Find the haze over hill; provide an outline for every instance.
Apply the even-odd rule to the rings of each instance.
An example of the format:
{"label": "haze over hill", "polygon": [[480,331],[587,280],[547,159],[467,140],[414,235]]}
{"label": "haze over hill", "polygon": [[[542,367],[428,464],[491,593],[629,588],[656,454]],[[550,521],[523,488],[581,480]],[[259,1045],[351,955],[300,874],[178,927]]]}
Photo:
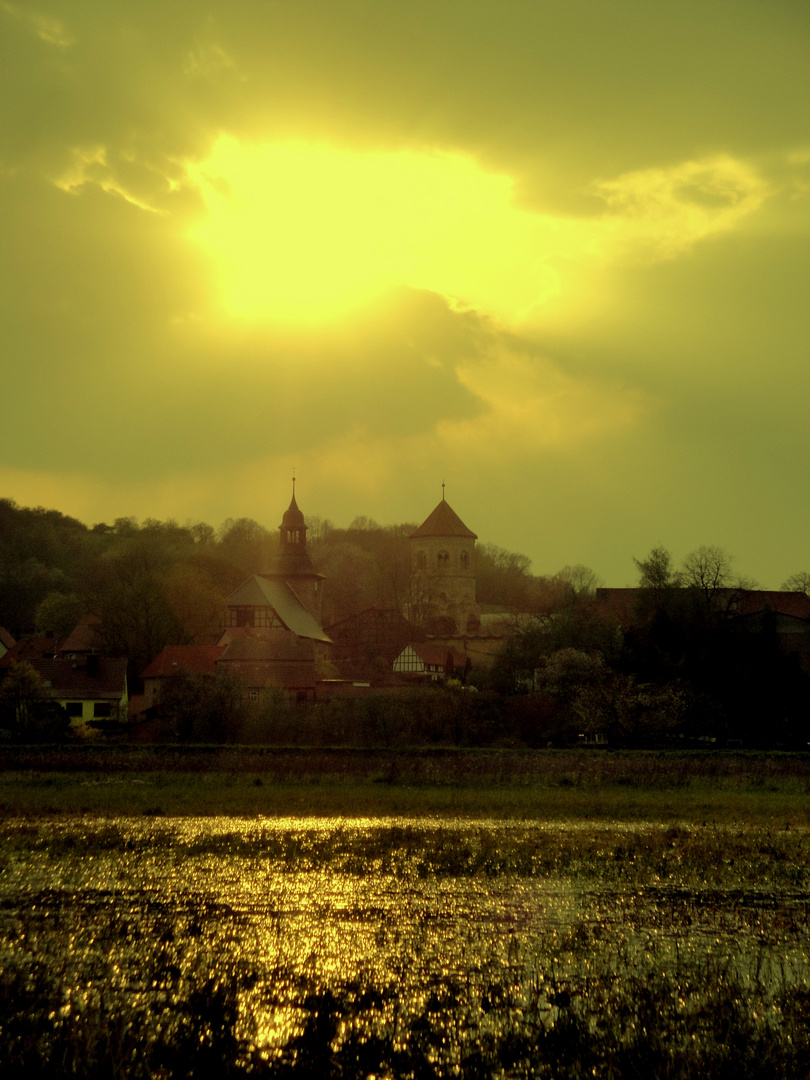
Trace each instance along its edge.
{"label": "haze over hill", "polygon": [[448,497],[484,541],[527,554],[539,574],[582,563],[613,584],[633,581],[632,561],[662,542],[680,559],[704,542],[732,550],[747,574],[769,587],[807,563],[808,260],[810,158],[805,109],[810,92],[810,7],[802,0],[731,4],[705,0],[643,6],[633,1],[380,3],[376,0],[309,0],[304,5],[244,0],[128,4],[118,0],[8,0],[0,5],[4,83],[0,151],[2,393],[0,397],[0,491],[24,505],[56,506],[87,524],[124,517],[221,522],[246,517],[275,529],[294,466],[306,485],[306,510],[345,527],[359,514],[383,523],[422,520],[447,480]]}

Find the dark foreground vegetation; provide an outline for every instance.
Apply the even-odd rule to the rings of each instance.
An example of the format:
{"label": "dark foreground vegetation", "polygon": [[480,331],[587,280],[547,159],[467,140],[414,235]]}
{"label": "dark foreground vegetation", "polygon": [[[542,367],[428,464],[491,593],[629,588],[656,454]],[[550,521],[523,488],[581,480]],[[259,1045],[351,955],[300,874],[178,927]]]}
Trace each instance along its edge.
{"label": "dark foreground vegetation", "polygon": [[[473,987],[465,980],[443,979],[435,985],[418,1013],[402,1007],[398,986],[369,980],[348,980],[325,989],[318,981],[292,977],[303,1003],[301,1028],[277,1054],[261,1053],[249,1038],[237,1034],[240,994],[255,983],[253,971],[223,973],[214,958],[190,971],[161,958],[143,967],[129,991],[111,998],[92,992],[75,1005],[53,961],[5,969],[0,977],[1,1046],[7,1080],[35,1075],[54,1078],[255,1077],[337,1078],[540,1077],[577,1080],[584,1077],[731,1080],[804,1080],[810,1071],[810,998],[806,990],[770,993],[751,979],[710,963],[669,970],[621,972],[583,968],[583,977],[516,987],[513,982],[484,977]],[[270,972],[262,991],[268,1009],[287,1006],[290,971]],[[172,938],[180,928],[168,924],[163,932]],[[763,1004],[770,1016],[756,1015]]]}

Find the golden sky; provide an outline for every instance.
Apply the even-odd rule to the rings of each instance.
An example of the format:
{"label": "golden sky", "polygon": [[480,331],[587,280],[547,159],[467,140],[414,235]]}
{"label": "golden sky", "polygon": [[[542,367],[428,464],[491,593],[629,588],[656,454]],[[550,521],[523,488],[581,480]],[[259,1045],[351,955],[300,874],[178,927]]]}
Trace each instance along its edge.
{"label": "golden sky", "polygon": [[249,516],[274,529],[288,501],[293,468],[301,509],[345,526],[358,515],[383,524],[424,520],[447,486],[447,500],[482,540],[530,555],[536,574],[583,562],[613,586],[634,583],[633,559],[662,543],[679,559],[703,543],[726,547],[740,570],[770,589],[809,565],[807,402],[810,398],[810,7],[805,0],[509,0],[408,0],[139,0],[0,0],[1,347],[0,496],[61,510],[91,524],[129,515],[210,522]]}

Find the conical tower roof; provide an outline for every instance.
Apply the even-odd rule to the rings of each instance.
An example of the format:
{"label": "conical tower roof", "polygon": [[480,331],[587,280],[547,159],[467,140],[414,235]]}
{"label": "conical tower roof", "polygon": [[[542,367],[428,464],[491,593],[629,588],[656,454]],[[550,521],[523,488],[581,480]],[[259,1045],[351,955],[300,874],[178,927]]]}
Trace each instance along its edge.
{"label": "conical tower roof", "polygon": [[411,539],[427,537],[451,537],[477,539],[477,535],[468,528],[443,497],[442,500],[418,529],[411,535]]}
{"label": "conical tower roof", "polygon": [[324,578],[315,569],[307,549],[307,528],[304,515],[298,507],[295,496],[295,483],[293,479],[293,491],[290,505],[284,513],[279,529],[280,537],[279,552],[275,557],[269,570],[263,572],[262,577],[295,577]]}
{"label": "conical tower roof", "polygon": [[303,514],[298,507],[293,489],[293,493],[290,505],[283,515],[281,528],[288,527],[299,528],[305,525],[305,519]]}

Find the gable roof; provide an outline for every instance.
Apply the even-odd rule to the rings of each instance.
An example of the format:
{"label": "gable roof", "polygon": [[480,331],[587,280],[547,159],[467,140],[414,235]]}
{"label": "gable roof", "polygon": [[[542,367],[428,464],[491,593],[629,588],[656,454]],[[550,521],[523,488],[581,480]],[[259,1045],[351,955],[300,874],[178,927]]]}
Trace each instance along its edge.
{"label": "gable roof", "polygon": [[306,639],[292,638],[288,634],[273,638],[255,638],[251,637],[237,638],[222,650],[221,662],[257,662],[270,663],[279,661],[310,662],[314,659],[314,647],[311,640]]}
{"label": "gable roof", "polygon": [[100,651],[102,646],[101,635],[101,619],[97,615],[90,613],[83,616],[62,644],[61,649],[62,653],[71,652],[83,652]]}
{"label": "gable roof", "polygon": [[169,677],[183,670],[198,674],[214,674],[216,660],[224,650],[224,646],[166,646],[141,674],[142,678]]}
{"label": "gable roof", "polygon": [[52,697],[66,699],[119,701],[126,694],[126,678],[127,660],[123,658],[110,658],[100,657],[93,671],[89,673],[83,661],[79,663],[64,659],[32,659],[28,661],[45,682]]}
{"label": "gable roof", "polygon": [[412,642],[411,647],[425,664],[445,668],[449,660],[450,666],[456,668],[465,667],[465,657],[463,653],[456,649],[437,642]]}
{"label": "gable roof", "polygon": [[397,672],[421,672],[431,669],[445,671],[449,668],[453,669],[464,668],[466,659],[464,654],[453,648],[437,643],[424,643],[414,642],[408,644],[395,658],[393,662],[393,670]]}
{"label": "gable roof", "polygon": [[301,637],[331,643],[330,639],[287,582],[281,580],[268,578],[262,575],[255,575],[246,581],[226,599],[226,606],[271,607],[287,629]]}
{"label": "gable roof", "polygon": [[0,659],[0,668],[9,668],[18,661],[23,660],[31,661],[39,659],[50,659],[56,656],[59,650],[59,641],[52,636],[45,635],[27,638],[16,641]]}
{"label": "gable roof", "polygon": [[418,529],[411,535],[411,539],[426,537],[461,537],[475,540],[478,536],[468,528],[443,498],[438,505]]}

